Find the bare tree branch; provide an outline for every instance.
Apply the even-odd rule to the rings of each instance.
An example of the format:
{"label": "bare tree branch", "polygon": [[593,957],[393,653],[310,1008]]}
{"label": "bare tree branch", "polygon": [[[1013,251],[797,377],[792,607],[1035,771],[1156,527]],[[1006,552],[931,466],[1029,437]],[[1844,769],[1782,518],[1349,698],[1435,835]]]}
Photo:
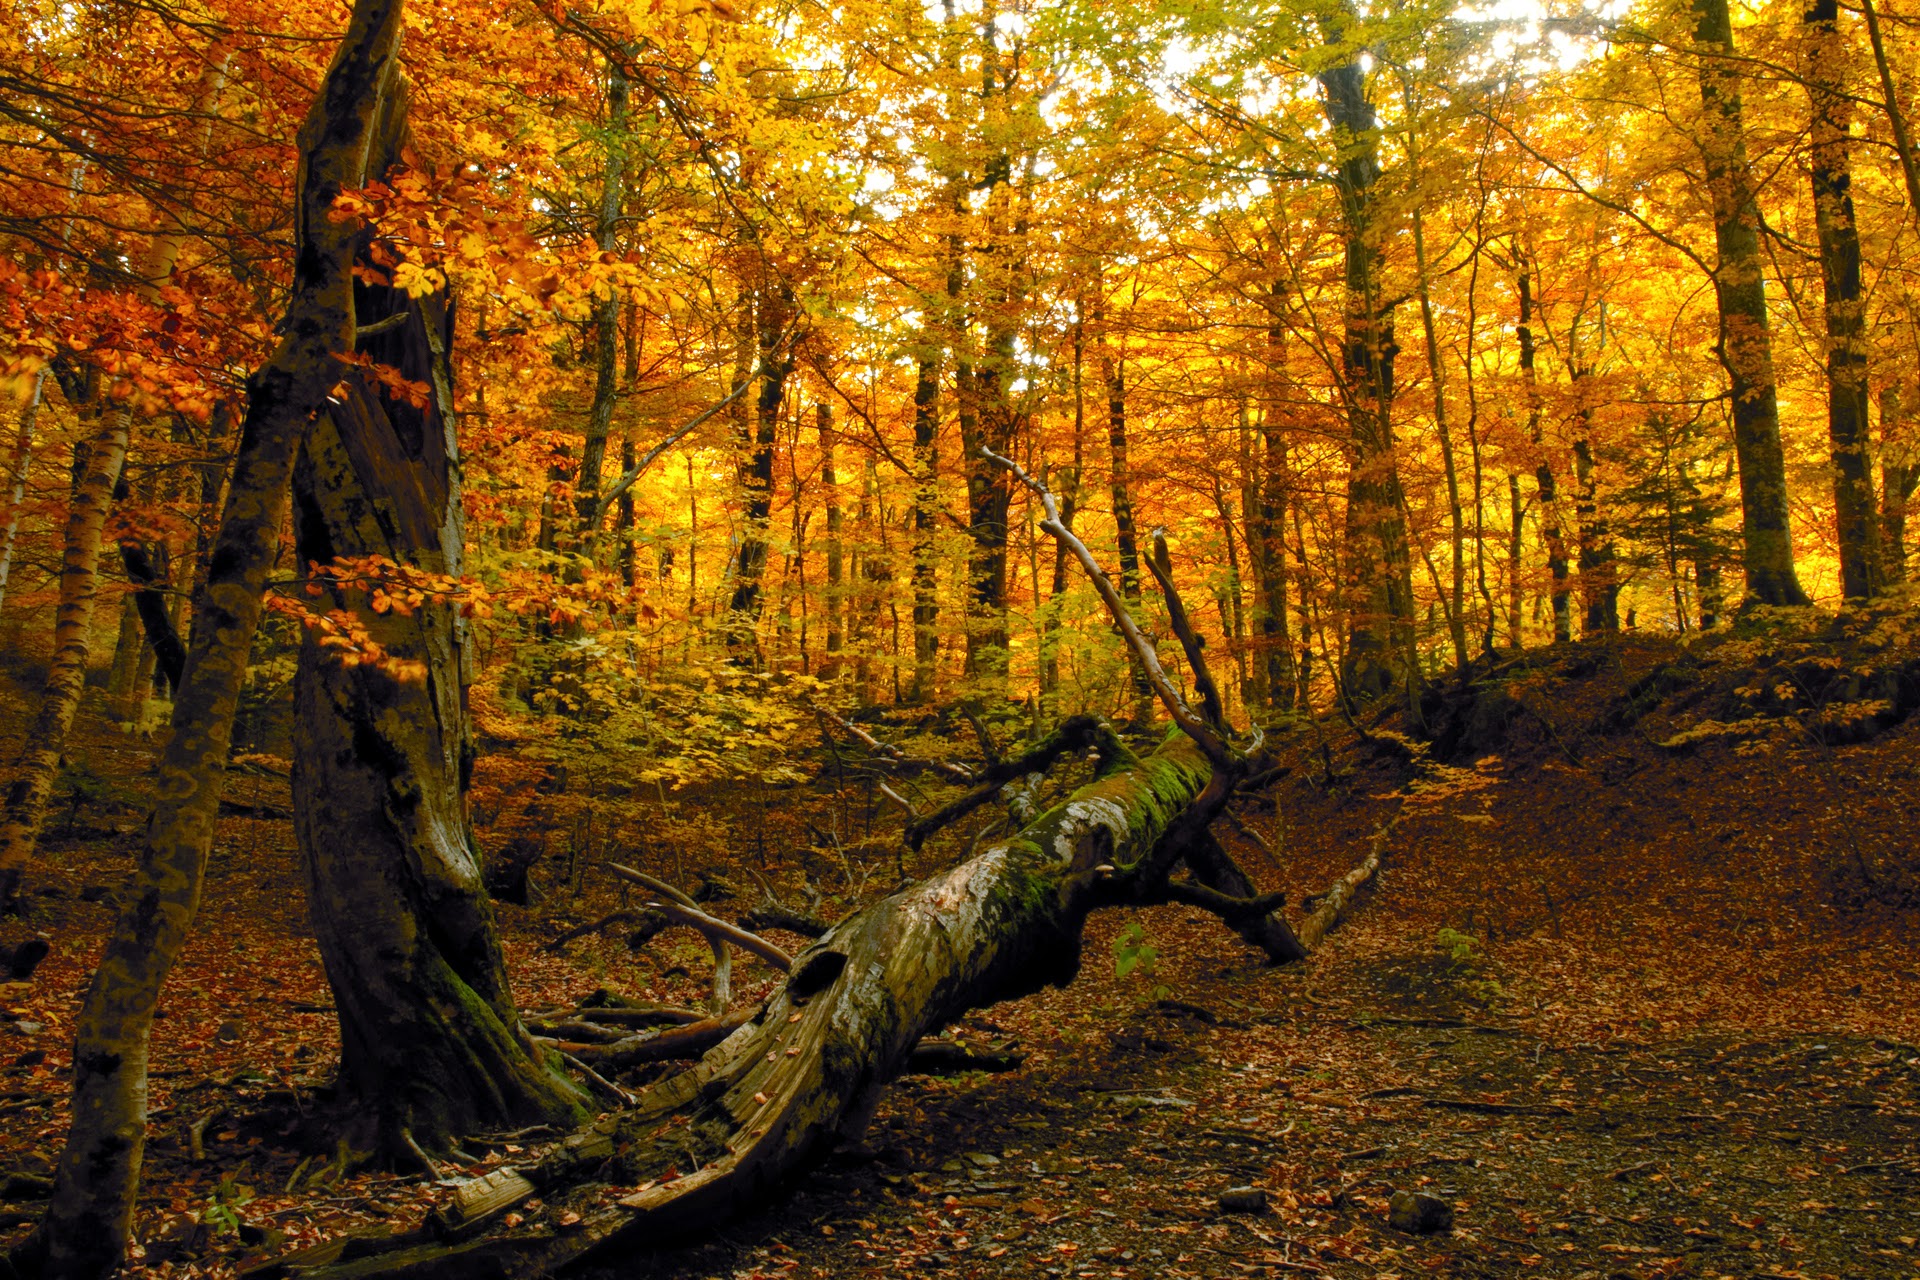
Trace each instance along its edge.
{"label": "bare tree branch", "polygon": [[1237,757],[1222,735],[1187,704],[1162,667],[1151,642],[1147,639],[1121,597],[1088,548],[1061,520],[1057,504],[1050,488],[1024,471],[1017,463],[982,446],[980,456],[1004,468],[1041,501],[1046,517],[1039,526],[1064,546],[1084,568],[1127,643],[1141,663],[1154,690],[1178,727],[1194,741],[1215,767],[1224,771],[1235,770]]}

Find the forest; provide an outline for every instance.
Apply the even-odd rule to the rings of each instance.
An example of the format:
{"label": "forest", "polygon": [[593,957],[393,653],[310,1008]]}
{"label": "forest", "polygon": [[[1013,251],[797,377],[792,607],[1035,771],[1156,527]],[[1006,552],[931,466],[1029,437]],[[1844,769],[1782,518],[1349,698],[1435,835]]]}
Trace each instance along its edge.
{"label": "forest", "polygon": [[0,1280],[882,1276],[1897,1277],[1920,1268],[1920,584],[1906,518],[1920,481],[1920,11],[1901,0],[591,0],[0,0]]}

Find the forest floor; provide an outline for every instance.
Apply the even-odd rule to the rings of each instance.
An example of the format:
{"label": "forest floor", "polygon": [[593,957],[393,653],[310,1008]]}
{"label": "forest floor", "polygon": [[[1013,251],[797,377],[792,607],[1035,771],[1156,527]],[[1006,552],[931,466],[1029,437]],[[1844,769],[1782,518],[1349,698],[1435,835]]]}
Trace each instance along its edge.
{"label": "forest floor", "polygon": [[[1351,864],[1377,829],[1394,818],[1382,873],[1361,911],[1303,966],[1272,970],[1210,918],[1180,907],[1095,917],[1075,984],[977,1014],[959,1033],[1020,1041],[1025,1064],[1006,1074],[907,1078],[891,1091],[865,1143],[707,1242],[624,1260],[604,1277],[1445,1275],[1611,1277],[1920,1275],[1920,980],[1911,874],[1920,819],[1920,716],[1856,745],[1828,745],[1781,720],[1700,732],[1724,691],[1755,687],[1749,673],[1671,681],[1693,690],[1625,706],[1674,663],[1673,645],[1633,640],[1556,650],[1506,686],[1507,710],[1449,762],[1427,759],[1382,725],[1296,733],[1288,776],[1237,811],[1283,855],[1284,868],[1236,836],[1236,853],[1264,887],[1313,892]],[[412,1226],[450,1187],[413,1172],[359,1172],[311,1185],[329,1150],[312,1121],[337,1049],[328,992],[304,918],[283,779],[240,773],[213,857],[200,926],[170,985],[155,1033],[152,1129],[135,1271],[156,1275],[230,1275],[249,1260],[351,1229]],[[0,925],[0,944],[44,930],[54,950],[30,983],[0,987],[0,1173],[45,1174],[63,1136],[72,1016],[135,841],[145,745],[92,722],[78,747],[100,779],[71,822],[54,819],[28,919]],[[629,953],[616,930],[549,951],[553,936],[615,908],[619,889],[590,873],[581,899],[499,909],[523,1008],[572,1002],[600,985],[642,998],[692,1002],[705,981],[698,936],[672,931]],[[744,788],[692,798],[737,837],[710,868],[745,882],[743,860],[757,856],[786,892],[800,873],[764,850],[797,848],[832,797],[805,786],[754,800]],[[1444,1197],[1456,1212],[1451,1233],[1417,1237],[1388,1229],[1386,1199],[1401,1187]],[[535,1159],[545,1134],[472,1143],[488,1168]],[[816,860],[811,874],[858,885],[893,875],[890,852],[879,869]],[[1265,1190],[1268,1213],[1223,1213],[1218,1196],[1236,1186]],[[25,1227],[37,1204],[0,1203],[0,1243]],[[634,850],[657,873],[687,866],[687,850]],[[749,966],[735,994],[751,1000],[773,977]],[[960,857],[964,832],[925,858]],[[1117,977],[1115,955],[1152,958]]]}

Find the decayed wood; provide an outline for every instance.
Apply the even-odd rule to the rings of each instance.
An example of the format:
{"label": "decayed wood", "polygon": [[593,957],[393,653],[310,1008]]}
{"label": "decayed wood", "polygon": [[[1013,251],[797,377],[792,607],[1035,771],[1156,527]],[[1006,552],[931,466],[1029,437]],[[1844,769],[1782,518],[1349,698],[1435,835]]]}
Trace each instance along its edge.
{"label": "decayed wood", "polygon": [[[345,619],[357,653],[343,650],[328,626],[306,627],[294,684],[294,828],[307,881],[309,911],[341,1027],[339,1091],[363,1145],[401,1156],[415,1145],[439,1157],[456,1135],[536,1122],[575,1123],[584,1116],[586,1097],[534,1046],[520,1026],[465,803],[473,750],[467,691],[473,647],[456,589],[429,589],[409,609],[390,608],[364,566],[390,563],[401,575],[458,581],[464,571],[464,514],[452,364],[453,300],[444,288],[413,296],[375,273],[361,273],[354,284],[355,357],[419,385],[417,396],[393,395],[367,368],[348,368],[306,434],[293,475],[295,564],[305,568],[304,594],[329,621]],[[382,174],[408,154],[404,82],[368,150],[368,166]],[[394,314],[406,317],[391,329],[378,326]]]}
{"label": "decayed wood", "polygon": [[1013,460],[983,448],[982,457],[1005,469],[1040,500],[1047,517],[1039,526],[1065,547],[1082,566],[1175,724],[1193,740],[1218,769],[1231,769],[1234,763],[1231,750],[1211,723],[1192,710],[1161,666],[1154,646],[1144,635],[1125,603],[1088,548],[1062,521],[1055,497],[1045,484],[1033,478]]}
{"label": "decayed wood", "polygon": [[1059,757],[1073,751],[1094,748],[1114,757],[1132,754],[1119,740],[1110,727],[1096,717],[1081,715],[1065,719],[1046,737],[1016,760],[995,762],[977,776],[978,787],[933,812],[910,820],[903,837],[908,846],[917,850],[934,833],[997,797],[1009,783],[1049,768]]}
{"label": "decayed wood", "polygon": [[966,1011],[1071,980],[1079,964],[1081,927],[1089,909],[1135,898],[1132,875],[1160,873],[1155,847],[1210,783],[1209,764],[1189,739],[1173,736],[1149,757],[1111,762],[1101,775],[1017,833],[957,867],[848,917],[796,958],[786,985],[688,1070],[648,1089],[635,1106],[574,1135],[528,1176],[551,1204],[584,1181],[641,1187],[608,1209],[581,1195],[582,1221],[563,1235],[497,1238],[429,1259],[395,1257],[395,1274],[532,1276],[622,1241],[653,1241],[701,1229],[752,1201],[837,1142],[858,1140],[884,1085],[907,1068],[924,1037]]}
{"label": "decayed wood", "polygon": [[818,938],[833,926],[821,918],[773,904],[764,903],[758,907],[741,915],[738,920],[741,927],[757,933],[770,929],[780,929],[809,938]]}
{"label": "decayed wood", "polygon": [[[1338,882],[1299,938],[1277,916],[1281,895],[1260,896],[1208,831],[1241,778],[1259,773],[1266,761],[1241,755],[1226,739],[1226,729],[1192,712],[1151,658],[1150,646],[1106,584],[1111,606],[1181,728],[1149,756],[1103,751],[1095,780],[977,856],[847,917],[792,959],[786,984],[756,1011],[577,1051],[601,1066],[655,1060],[707,1036],[711,1044],[696,1066],[649,1087],[632,1106],[571,1135],[525,1177],[569,1220],[565,1230],[520,1232],[446,1248],[397,1252],[380,1265],[306,1272],[314,1280],[380,1275],[533,1277],[631,1243],[646,1246],[701,1230],[750,1203],[836,1144],[859,1141],[885,1084],[915,1064],[954,1053],[926,1036],[964,1012],[1070,981],[1078,969],[1084,918],[1098,907],[1180,900],[1212,910],[1275,956],[1301,954],[1331,928],[1377,865],[1387,832],[1378,835],[1365,863]],[[667,893],[663,906],[707,931],[723,925]],[[657,891],[666,887],[627,867],[614,873]],[[1194,871],[1190,881],[1169,881],[1183,860]],[[636,1188],[607,1206],[609,1187]],[[1051,494],[1014,469],[1051,507]],[[1099,575],[1083,543],[1076,554]]]}
{"label": "decayed wood", "polygon": [[1295,931],[1303,947],[1309,950],[1319,945],[1324,938],[1348,913],[1359,890],[1376,872],[1398,818],[1386,823],[1376,831],[1367,854],[1359,864],[1332,883],[1321,898],[1317,909],[1300,924]]}
{"label": "decayed wood", "polygon": [[583,1006],[564,1015],[568,1017],[582,1017],[598,1024],[629,1027],[638,1026],[685,1025],[703,1020],[703,1015],[695,1010],[656,1006],[624,1008],[616,1007]]}
{"label": "decayed wood", "polygon": [[1011,1045],[975,1046],[955,1041],[929,1038],[922,1040],[909,1057],[904,1074],[950,1075],[976,1071],[994,1073],[1017,1070],[1025,1061],[1026,1054]]}
{"label": "decayed wood", "polygon": [[567,1044],[565,1049],[591,1065],[618,1071],[653,1062],[695,1059],[724,1040],[749,1020],[751,1012],[741,1011],[725,1017],[710,1017],[682,1026],[630,1036],[609,1044]]}
{"label": "decayed wood", "polygon": [[[703,929],[702,933],[708,942],[714,958],[707,1009],[709,1016],[717,1018],[723,1015],[731,1001],[732,958],[726,935]],[[628,868],[621,867],[616,869],[622,876],[664,895],[677,907],[682,908],[701,919],[707,919],[693,899],[673,886]],[[662,912],[686,923],[695,923],[674,912]],[[659,913],[663,909],[654,904],[653,909]]]}
{"label": "decayed wood", "polygon": [[440,1238],[450,1241],[464,1239],[476,1234],[490,1222],[538,1195],[537,1188],[515,1168],[508,1166],[466,1182],[455,1190],[452,1201],[429,1214],[429,1224]]}

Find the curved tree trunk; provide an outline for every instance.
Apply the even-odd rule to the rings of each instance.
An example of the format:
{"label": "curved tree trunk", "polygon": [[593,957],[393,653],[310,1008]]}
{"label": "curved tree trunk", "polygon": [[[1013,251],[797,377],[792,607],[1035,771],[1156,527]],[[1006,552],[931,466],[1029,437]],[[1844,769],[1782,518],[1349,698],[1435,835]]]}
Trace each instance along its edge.
{"label": "curved tree trunk", "polygon": [[[1198,748],[1176,733],[1153,756],[1106,758],[1101,775],[1009,839],[956,867],[849,916],[795,958],[785,987],[691,1069],[650,1088],[632,1109],[608,1115],[570,1138],[527,1176],[521,1195],[540,1191],[552,1206],[577,1206],[583,1220],[562,1235],[524,1233],[411,1255],[406,1275],[533,1277],[582,1258],[698,1232],[749,1206],[839,1143],[859,1141],[887,1082],[902,1072],[920,1039],[964,1012],[1070,981],[1079,967],[1082,925],[1090,910],[1140,897],[1155,901],[1184,818],[1208,795],[1225,800]],[[641,1189],[604,1208],[597,1193],[608,1185]],[[355,1274],[382,1271],[366,1259],[350,1265]],[[330,1271],[302,1271],[319,1280]]]}
{"label": "curved tree trunk", "polygon": [[138,864],[76,1023],[72,1124],[45,1219],[7,1260],[17,1273],[81,1280],[104,1276],[118,1265],[126,1246],[144,1149],[149,1038],[157,996],[182,947],[195,914],[216,819],[235,712],[269,571],[276,559],[294,450],[310,418],[323,407],[342,367],[335,356],[351,349],[354,324],[350,271],[359,230],[327,217],[340,190],[365,184],[368,145],[380,131],[397,77],[402,0],[356,0],[350,23],[300,134],[301,168],[297,184],[295,269],[282,340],[252,380],[241,442],[167,742],[157,766],[156,802]]}
{"label": "curved tree trunk", "polygon": [[473,756],[466,699],[471,660],[457,598],[432,593],[411,608],[382,602],[379,583],[344,582],[326,573],[375,556],[426,574],[457,578],[462,568],[462,514],[448,353],[453,323],[442,294],[411,302],[400,290],[356,285],[356,310],[368,323],[404,311],[403,324],[361,341],[359,351],[429,390],[421,405],[385,395],[372,378],[355,371],[339,404],[313,422],[293,476],[298,560],[322,568],[312,580],[328,606],[368,638],[359,645],[310,625],[295,682],[294,820],[320,949],[339,1012],[343,1044],[341,1083],[384,1148],[405,1151],[408,1138],[432,1146],[476,1129],[575,1119],[580,1110],[573,1088],[546,1065],[522,1029],[511,998],[464,798]]}
{"label": "curved tree trunk", "polygon": [[[1012,837],[958,866],[849,916],[793,959],[785,986],[709,1050],[696,1066],[649,1088],[635,1104],[572,1135],[535,1168],[478,1178],[457,1195],[455,1210],[431,1217],[444,1242],[422,1244],[418,1234],[395,1238],[394,1252],[331,1266],[312,1254],[298,1260],[306,1280],[448,1280],[475,1275],[527,1280],[588,1259],[613,1264],[623,1249],[643,1249],[703,1231],[748,1208],[836,1146],[861,1139],[886,1083],[906,1069],[920,1039],[965,1012],[1071,981],[1079,968],[1084,920],[1097,907],[1176,900],[1211,909],[1276,960],[1298,958],[1336,924],[1378,865],[1386,831],[1377,835],[1365,860],[1331,887],[1298,936],[1270,912],[1275,900],[1237,896],[1246,881],[1206,831],[1231,792],[1231,773],[1214,772],[1194,741],[1176,734],[1144,760],[1104,746],[1100,775]],[[551,1215],[579,1216],[562,1230],[521,1228],[474,1240],[512,1206],[542,1195]],[[1169,883],[1168,871],[1185,858],[1193,879]]]}

